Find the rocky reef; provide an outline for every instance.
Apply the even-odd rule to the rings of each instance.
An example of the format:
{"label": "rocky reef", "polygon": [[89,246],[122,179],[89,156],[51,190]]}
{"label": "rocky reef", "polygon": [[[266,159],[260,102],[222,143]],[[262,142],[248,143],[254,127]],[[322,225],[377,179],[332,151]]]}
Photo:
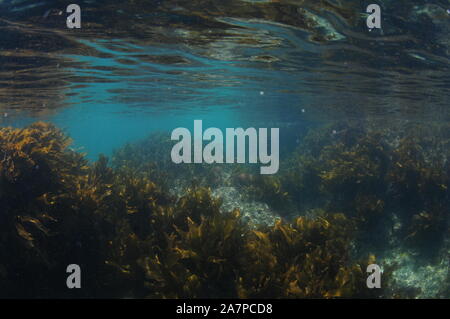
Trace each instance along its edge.
{"label": "rocky reef", "polygon": [[[251,167],[184,166],[172,167],[165,160],[167,144],[162,135],[155,135],[136,144],[131,144],[116,152],[111,166],[103,155],[94,163],[89,163],[83,155],[70,149],[70,139],[52,124],[38,122],[24,128],[0,128],[0,273],[1,297],[116,298],[206,298],[217,297],[264,298],[383,298],[429,296],[448,297],[448,273],[441,269],[435,278],[443,283],[423,294],[417,289],[418,279],[405,279],[405,271],[394,259],[408,251],[436,266],[448,267],[449,193],[448,128],[440,127],[428,135],[411,135],[418,127],[402,133],[359,128],[347,125],[320,128],[309,133],[282,166],[284,171],[274,177],[264,177],[254,173]],[[382,289],[368,289],[366,285],[366,265],[379,262],[384,267]],[[77,263],[82,269],[83,289],[66,289],[66,266]],[[394,258],[387,255],[393,249],[402,249]],[[267,210],[261,219],[257,212],[262,206]],[[428,269],[423,260],[419,266]]]}

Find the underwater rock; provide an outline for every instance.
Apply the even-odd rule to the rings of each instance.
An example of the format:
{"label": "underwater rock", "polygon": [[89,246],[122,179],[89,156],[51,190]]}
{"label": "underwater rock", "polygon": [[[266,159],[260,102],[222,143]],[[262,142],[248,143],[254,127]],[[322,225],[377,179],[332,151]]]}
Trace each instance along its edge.
{"label": "underwater rock", "polygon": [[[317,149],[317,161],[311,162],[308,155],[293,153],[292,166],[278,176],[253,175],[245,169],[225,170],[207,170],[202,183],[215,180],[220,185],[201,187],[194,182],[190,187],[180,187],[174,197],[150,179],[160,168],[142,162],[134,168],[133,159],[148,157],[141,148],[129,145],[125,149],[132,152],[119,151],[118,167],[112,168],[104,155],[90,165],[83,156],[69,148],[70,139],[54,126],[46,123],[36,123],[22,129],[0,128],[0,231],[0,281],[3,297],[153,297],[328,298],[367,298],[448,296],[448,258],[448,210],[447,171],[441,169],[440,157],[427,152],[419,141],[408,139],[392,145],[388,136],[353,130]],[[327,201],[298,206],[299,210],[282,220],[269,203],[283,204],[281,195],[293,202],[298,200],[293,194],[304,191],[309,179],[318,184],[309,194],[329,197]],[[71,262],[86,268],[84,290],[68,291],[55,274],[63,272]],[[372,233],[379,230],[366,227],[371,219],[378,220],[389,236],[384,243],[384,252],[390,249],[396,256],[382,255],[376,260],[365,240],[374,240]],[[383,290],[366,289],[366,266],[378,260],[384,263]],[[267,202],[253,199],[247,191],[259,184]],[[423,264],[424,250],[436,252]],[[139,169],[153,166],[151,176]],[[405,204],[414,196],[414,207]],[[289,202],[285,201],[283,208],[290,212]],[[422,194],[427,190],[433,191],[432,197]],[[189,168],[184,176],[195,176]],[[402,211],[404,206],[415,210]],[[299,199],[303,204],[310,199]],[[430,281],[429,272],[435,274]]]}
{"label": "underwater rock", "polygon": [[280,219],[279,215],[272,211],[266,203],[254,201],[250,200],[246,195],[241,193],[237,188],[229,186],[216,188],[212,192],[213,196],[221,198],[222,201],[221,210],[225,212],[232,211],[236,209],[240,210],[243,220],[253,225],[266,225],[270,226],[274,224],[276,220]]}

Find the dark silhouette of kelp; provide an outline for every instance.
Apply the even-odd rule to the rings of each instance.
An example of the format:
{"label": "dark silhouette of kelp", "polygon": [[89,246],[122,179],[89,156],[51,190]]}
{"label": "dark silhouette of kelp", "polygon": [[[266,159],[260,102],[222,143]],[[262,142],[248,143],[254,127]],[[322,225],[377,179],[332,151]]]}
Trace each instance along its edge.
{"label": "dark silhouette of kelp", "polygon": [[[430,257],[440,251],[448,230],[449,210],[449,147],[448,125],[442,124],[423,129],[423,125],[416,125],[401,131],[374,128],[368,125],[364,129],[359,125],[333,123],[325,127],[310,131],[298,148],[281,165],[280,173],[275,176],[251,176],[246,179],[249,183],[241,186],[258,198],[265,201],[283,214],[292,212],[292,207],[299,214],[304,214],[312,209],[323,209],[328,212],[342,212],[357,223],[358,233],[368,241],[376,243],[384,248],[389,240],[394,240]],[[393,232],[394,216],[399,220],[400,224]],[[291,207],[288,212],[283,207]]]}
{"label": "dark silhouette of kelp", "polygon": [[[52,124],[36,123],[22,129],[6,128],[0,129],[0,150],[2,157],[0,168],[1,194],[0,280],[2,297],[239,297],[309,298],[360,297],[386,297],[394,295],[389,289],[369,290],[365,286],[367,264],[375,262],[373,255],[360,262],[352,259],[351,248],[355,224],[352,219],[341,213],[322,213],[313,218],[299,217],[290,223],[279,221],[273,227],[263,226],[251,228],[241,220],[239,211],[224,213],[220,211],[220,200],[213,198],[207,188],[192,188],[181,198],[177,199],[164,192],[146,177],[134,175],[131,169],[113,169],[108,167],[106,158],[101,156],[95,164],[88,164],[82,155],[74,152],[68,148],[70,140]],[[69,290],[66,286],[66,266],[73,263],[80,265],[82,270],[83,289]],[[388,287],[388,269],[384,281]]]}

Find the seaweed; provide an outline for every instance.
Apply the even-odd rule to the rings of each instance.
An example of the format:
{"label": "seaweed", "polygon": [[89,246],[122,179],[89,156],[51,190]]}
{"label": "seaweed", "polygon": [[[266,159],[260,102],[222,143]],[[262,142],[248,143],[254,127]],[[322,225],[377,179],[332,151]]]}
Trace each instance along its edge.
{"label": "seaweed", "polygon": [[146,284],[152,293],[148,296],[170,298],[215,298],[219,297],[236,298],[324,298],[347,297],[380,297],[381,291],[369,291],[365,285],[365,268],[369,262],[355,263],[351,261],[350,253],[351,249],[351,222],[341,214],[328,215],[312,219],[300,217],[292,225],[280,222],[268,229],[261,228],[252,230],[240,221],[238,211],[222,214],[213,208],[212,215],[202,216],[199,222],[186,217],[187,230],[182,230],[175,225],[175,231],[166,237],[165,249],[160,249],[153,256],[144,258],[141,262],[146,271]]}
{"label": "seaweed", "polygon": [[222,183],[221,175],[222,169],[219,168],[220,164],[187,164],[179,165],[172,162],[170,155],[173,143],[170,139],[170,135],[159,132],[151,134],[142,140],[127,144],[123,147],[114,151],[112,158],[112,166],[117,169],[122,169],[130,171],[130,173],[148,178],[158,185],[162,189],[168,192],[178,187],[185,189],[191,187],[199,186],[212,187]]}
{"label": "seaweed", "polygon": [[[419,251],[427,250],[431,240],[439,251],[448,230],[448,172],[444,168],[448,163],[421,146],[421,142],[406,138],[396,144],[392,142],[391,132],[365,132],[355,129],[313,151],[296,151],[288,161],[294,164],[276,177],[258,176],[245,169],[235,169],[232,180],[284,210],[291,220],[280,220],[272,226],[251,225],[243,220],[239,211],[224,212],[221,208],[221,199],[212,197],[211,189],[194,180],[181,197],[174,196],[150,178],[157,175],[143,173],[122,154],[121,164],[111,167],[104,155],[91,164],[80,154],[69,149],[70,139],[52,124],[36,123],[22,129],[0,128],[0,206],[0,279],[3,297],[109,297],[200,298],[220,297],[259,298],[361,298],[414,297],[418,291],[396,287],[392,278],[393,266],[385,265],[383,289],[366,289],[366,265],[376,262],[374,255],[367,250],[361,252],[354,248],[363,244],[364,235],[374,240],[374,223],[387,229],[392,208],[405,207],[399,214],[402,224],[389,238],[399,237],[402,243]],[[69,290],[65,285],[65,268],[74,262],[83,268],[83,290]],[[142,149],[127,146],[131,160]],[[305,199],[295,195],[306,191],[310,181],[313,185]],[[290,204],[298,204],[296,212]],[[316,195],[325,201],[313,200]]]}
{"label": "seaweed", "polygon": [[[147,286],[151,289],[150,297],[192,298],[229,297],[236,297],[234,284],[236,277],[236,272],[239,268],[240,252],[243,248],[243,239],[246,229],[240,220],[238,211],[223,214],[219,212],[217,204],[207,194],[207,190],[196,190],[178,203],[174,216],[173,232],[166,236],[165,249],[160,249],[151,257],[144,258],[143,265],[146,270]],[[202,212],[207,215],[194,216],[199,204],[205,208]],[[193,213],[193,218],[189,217]]]}
{"label": "seaweed", "polygon": [[[301,142],[297,149],[281,164],[280,174],[272,177],[249,175],[241,187],[257,198],[268,203],[282,216],[291,218],[297,215],[308,215],[311,210],[322,209],[328,212],[340,211],[357,223],[358,243],[362,245],[376,243],[376,249],[382,250],[395,240],[421,254],[438,253],[444,241],[449,214],[448,207],[449,197],[448,140],[444,124],[426,128],[420,125],[412,125],[401,131],[397,130],[380,129],[369,124],[364,127],[350,123],[336,123],[311,130]],[[394,229],[394,223],[400,223]],[[431,242],[433,247],[429,249]]]}

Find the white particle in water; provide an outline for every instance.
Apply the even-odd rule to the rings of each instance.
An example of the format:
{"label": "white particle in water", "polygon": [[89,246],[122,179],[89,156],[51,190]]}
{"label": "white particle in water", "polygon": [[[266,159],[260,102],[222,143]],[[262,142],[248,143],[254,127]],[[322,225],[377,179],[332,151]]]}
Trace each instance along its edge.
{"label": "white particle in water", "polygon": [[260,91],[260,95],[264,95],[264,91]]}

